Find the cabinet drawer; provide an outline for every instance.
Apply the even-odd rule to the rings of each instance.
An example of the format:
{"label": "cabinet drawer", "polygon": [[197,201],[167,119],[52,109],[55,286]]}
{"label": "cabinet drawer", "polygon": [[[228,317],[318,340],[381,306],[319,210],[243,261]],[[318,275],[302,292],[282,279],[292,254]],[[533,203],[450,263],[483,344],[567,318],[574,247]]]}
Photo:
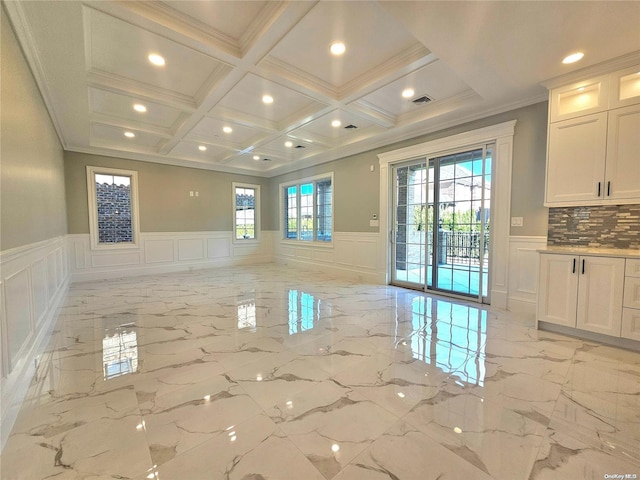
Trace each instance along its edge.
{"label": "cabinet drawer", "polygon": [[640,341],[640,309],[624,308],[623,311],[621,337],[636,340]]}
{"label": "cabinet drawer", "polygon": [[640,259],[627,259],[626,262],[625,277],[640,277]]}
{"label": "cabinet drawer", "polygon": [[626,277],[625,280],[624,295],[623,306],[629,308],[633,308],[640,309],[640,278],[632,277]]}

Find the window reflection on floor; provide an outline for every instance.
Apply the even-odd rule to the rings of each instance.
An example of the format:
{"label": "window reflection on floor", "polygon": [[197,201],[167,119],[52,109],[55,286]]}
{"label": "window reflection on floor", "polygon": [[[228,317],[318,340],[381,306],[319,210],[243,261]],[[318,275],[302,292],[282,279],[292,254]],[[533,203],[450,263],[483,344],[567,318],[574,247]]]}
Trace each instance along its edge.
{"label": "window reflection on floor", "polygon": [[314,328],[314,319],[317,311],[319,315],[321,301],[315,299],[313,295],[297,290],[289,290],[288,297],[288,302],[289,336],[309,330]]}
{"label": "window reflection on floor", "polygon": [[137,337],[133,323],[112,328],[106,329],[103,339],[103,372],[105,381],[120,376],[136,372],[138,367],[138,356]]}
{"label": "window reflection on floor", "polygon": [[420,331],[410,337],[411,349],[414,358],[437,367],[444,371],[453,375],[463,382],[480,386],[484,384],[485,370],[484,358],[486,338],[487,312],[479,308],[453,303],[447,301],[421,296],[417,296],[412,299],[411,310],[413,328]]}
{"label": "window reflection on floor", "polygon": [[256,307],[255,300],[251,299],[237,305],[238,329],[247,329],[250,331],[256,331]]}

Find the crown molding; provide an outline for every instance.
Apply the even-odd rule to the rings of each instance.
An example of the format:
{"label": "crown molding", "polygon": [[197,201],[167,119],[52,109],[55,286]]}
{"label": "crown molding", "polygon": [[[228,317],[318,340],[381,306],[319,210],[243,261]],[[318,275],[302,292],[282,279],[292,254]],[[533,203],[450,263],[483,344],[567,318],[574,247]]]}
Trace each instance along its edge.
{"label": "crown molding", "polygon": [[555,77],[540,83],[549,90],[561,86],[582,80],[588,78],[610,73],[614,71],[621,70],[636,65],[640,64],[640,51],[635,51],[600,63],[573,71],[569,73]]}
{"label": "crown molding", "polygon": [[59,141],[63,149],[67,148],[67,144],[64,133],[64,127],[61,120],[56,116],[53,99],[49,86],[49,81],[42,64],[41,55],[36,46],[36,43],[32,35],[30,26],[27,19],[21,2],[15,1],[3,1],[2,4],[6,10],[8,19],[12,26],[35,82],[41,95],[47,111],[57,135]]}

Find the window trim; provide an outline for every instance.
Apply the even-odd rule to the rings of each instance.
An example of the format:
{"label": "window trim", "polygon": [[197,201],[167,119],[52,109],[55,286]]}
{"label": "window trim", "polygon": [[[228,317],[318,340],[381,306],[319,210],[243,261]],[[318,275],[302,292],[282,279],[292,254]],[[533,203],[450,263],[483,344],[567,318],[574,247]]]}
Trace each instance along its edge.
{"label": "window trim", "polygon": [[[87,185],[89,216],[89,225],[91,246],[91,250],[113,250],[136,249],[140,249],[139,211],[138,204],[138,190],[137,171],[91,166],[87,166]],[[99,243],[97,204],[95,181],[95,174],[126,176],[131,177],[131,210],[133,242],[129,243]]]}
{"label": "window trim", "polygon": [[[288,244],[301,246],[305,245],[317,247],[333,248],[335,229],[335,194],[334,171],[285,182],[279,184],[279,220],[280,242],[284,244]],[[299,187],[307,183],[314,183],[313,224],[313,240],[290,239],[286,237],[284,221],[284,189],[293,186]],[[331,241],[319,241],[316,239],[317,235],[316,228],[316,191],[315,186],[317,182],[326,179],[331,179],[331,196],[332,216]],[[298,198],[300,194],[300,187],[297,191]],[[299,223],[297,221],[299,230]]]}
{"label": "window trim", "polygon": [[[243,244],[260,243],[260,219],[261,221],[260,208],[261,204],[260,199],[260,185],[237,182],[232,182],[231,196],[232,198],[232,240],[234,244]],[[236,188],[250,188],[255,189],[256,194],[254,204],[254,231],[255,237],[251,239],[236,238],[236,209],[235,211],[236,203]]]}

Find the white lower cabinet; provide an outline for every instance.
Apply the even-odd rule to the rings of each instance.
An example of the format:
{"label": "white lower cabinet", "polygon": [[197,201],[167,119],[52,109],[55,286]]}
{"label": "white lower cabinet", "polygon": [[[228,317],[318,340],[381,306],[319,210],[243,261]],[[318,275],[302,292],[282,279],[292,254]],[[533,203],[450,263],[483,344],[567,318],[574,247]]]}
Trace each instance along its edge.
{"label": "white lower cabinet", "polygon": [[621,337],[622,311],[625,274],[625,258],[620,258],[542,253],[540,263],[538,314],[538,320],[564,326],[616,337]]}
{"label": "white lower cabinet", "polygon": [[635,340],[640,341],[640,309],[623,308],[622,329],[622,337]]}
{"label": "white lower cabinet", "polygon": [[538,296],[538,320],[569,327],[576,327],[578,278],[576,274],[578,263],[578,257],[570,255],[541,254]]}
{"label": "white lower cabinet", "polygon": [[628,259],[626,263],[626,272],[624,292],[622,327],[622,337],[640,341],[640,259]]}
{"label": "white lower cabinet", "polygon": [[622,307],[623,299],[625,259],[621,258],[597,257],[580,257],[580,269],[578,295],[578,302],[576,327],[580,329],[612,336],[621,336]]}

